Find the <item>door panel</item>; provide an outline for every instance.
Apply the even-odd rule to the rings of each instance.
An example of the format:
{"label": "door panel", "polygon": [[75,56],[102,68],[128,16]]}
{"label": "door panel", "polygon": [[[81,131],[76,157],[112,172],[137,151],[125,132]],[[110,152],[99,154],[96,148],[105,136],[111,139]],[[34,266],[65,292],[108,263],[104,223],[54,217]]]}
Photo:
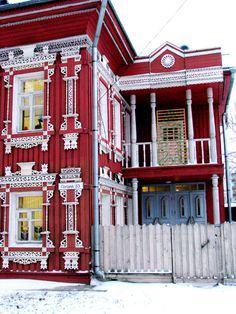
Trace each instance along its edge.
{"label": "door panel", "polygon": [[189,192],[182,192],[180,193],[175,193],[175,200],[174,213],[172,221],[173,224],[179,224],[184,223],[184,224],[188,223],[189,220],[191,216]]}
{"label": "door panel", "polygon": [[146,193],[142,195],[142,223],[146,224],[153,223],[156,217],[156,210],[155,201],[156,197],[155,193]]}
{"label": "door panel", "polygon": [[205,194],[206,193],[198,191],[200,192],[192,192],[190,196],[191,204],[192,215],[194,218],[195,222],[204,223],[206,223],[206,208],[205,204],[206,204],[205,198]]}
{"label": "door panel", "polygon": [[172,207],[171,194],[170,192],[168,193],[158,193],[157,196],[157,218],[159,223],[164,224],[170,223],[172,214]]}

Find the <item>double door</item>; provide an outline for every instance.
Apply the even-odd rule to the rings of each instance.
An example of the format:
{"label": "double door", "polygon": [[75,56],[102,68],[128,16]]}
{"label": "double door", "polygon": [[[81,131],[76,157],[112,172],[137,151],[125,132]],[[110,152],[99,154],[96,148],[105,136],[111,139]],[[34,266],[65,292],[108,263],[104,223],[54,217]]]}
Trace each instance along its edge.
{"label": "double door", "polygon": [[206,212],[205,189],[204,184],[173,184],[171,185],[158,185],[147,187],[146,191],[142,191],[142,223],[145,224],[153,223],[168,224],[180,224],[195,223],[206,223]]}

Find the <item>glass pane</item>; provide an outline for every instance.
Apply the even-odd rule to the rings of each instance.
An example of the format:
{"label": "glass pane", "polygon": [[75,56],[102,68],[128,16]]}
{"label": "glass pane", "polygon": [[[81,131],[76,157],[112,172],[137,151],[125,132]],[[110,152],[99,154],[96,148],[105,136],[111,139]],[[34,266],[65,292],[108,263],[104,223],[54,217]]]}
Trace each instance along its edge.
{"label": "glass pane", "polygon": [[41,240],[42,238],[41,231],[42,233],[42,220],[39,221],[32,221],[32,222],[31,226],[32,224],[31,233],[32,231],[31,238],[32,240],[37,241]]}
{"label": "glass pane", "polygon": [[191,186],[191,190],[198,190],[198,185],[196,184],[192,184]]}
{"label": "glass pane", "polygon": [[168,208],[167,204],[167,200],[164,196],[164,198],[162,198],[161,203],[162,217],[162,218],[166,218],[167,216],[167,212]]}
{"label": "glass pane", "polygon": [[42,120],[43,112],[43,107],[39,107],[41,108],[36,108],[35,111],[34,123],[35,129],[42,129],[43,127],[43,118]]}
{"label": "glass pane", "polygon": [[43,94],[39,95],[35,95],[34,98],[34,105],[37,106],[43,105],[44,98]]}
{"label": "glass pane", "polygon": [[184,191],[188,191],[190,187],[189,185],[185,184],[178,184],[180,185],[176,185],[176,192]]}
{"label": "glass pane", "polygon": [[29,102],[29,97],[21,97],[21,105],[24,106],[29,106],[30,100]]}
{"label": "glass pane", "polygon": [[155,192],[155,186],[150,186],[149,189],[150,192]]}
{"label": "glass pane", "polygon": [[165,185],[161,186],[157,186],[156,189],[157,192],[169,192],[170,190],[170,186],[169,185],[163,186]]}
{"label": "glass pane", "polygon": [[205,190],[205,188],[204,184],[198,184],[198,190]]}
{"label": "glass pane", "polygon": [[30,128],[30,116],[29,118],[30,113],[29,110],[23,110],[21,111],[22,119],[22,128],[20,129],[25,130],[29,130]]}
{"label": "glass pane", "polygon": [[44,84],[43,80],[27,80],[22,83],[22,92],[27,93],[38,91],[43,91]]}
{"label": "glass pane", "polygon": [[151,202],[150,198],[147,198],[146,201],[146,218],[151,218],[152,217],[152,213]]}
{"label": "glass pane", "polygon": [[32,219],[42,220],[42,211],[40,210],[38,211],[32,211]]}
{"label": "glass pane", "polygon": [[148,192],[148,186],[143,186],[142,188],[142,192]]}
{"label": "glass pane", "polygon": [[182,196],[179,200],[179,205],[180,213],[181,217],[185,217],[185,204],[184,199]]}
{"label": "glass pane", "polygon": [[42,203],[43,201],[42,196],[26,196],[24,197],[19,197],[19,208],[42,208]]}
{"label": "glass pane", "polygon": [[22,219],[27,219],[28,215],[28,213],[26,212],[20,212],[19,214],[19,218]]}
{"label": "glass pane", "polygon": [[195,209],[196,215],[197,217],[201,217],[201,202],[200,197],[197,196],[195,199]]}
{"label": "glass pane", "polygon": [[18,223],[18,240],[23,241],[27,241],[29,240],[29,236],[28,232],[29,232],[28,222],[26,221],[21,221],[19,222]]}

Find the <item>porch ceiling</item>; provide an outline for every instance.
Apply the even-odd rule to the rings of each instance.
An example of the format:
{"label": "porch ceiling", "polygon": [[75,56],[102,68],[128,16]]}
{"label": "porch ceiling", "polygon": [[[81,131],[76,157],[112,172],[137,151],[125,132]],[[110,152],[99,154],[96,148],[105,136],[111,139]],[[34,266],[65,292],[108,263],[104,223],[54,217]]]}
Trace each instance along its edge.
{"label": "porch ceiling", "polygon": [[129,179],[135,178],[144,180],[148,180],[148,182],[164,182],[168,181],[175,182],[185,182],[202,181],[206,181],[211,180],[212,174],[217,174],[220,180],[223,179],[223,164],[216,164],[214,165],[194,165],[176,166],[160,167],[162,166],[155,167],[135,168],[131,168],[123,169],[124,178]]}

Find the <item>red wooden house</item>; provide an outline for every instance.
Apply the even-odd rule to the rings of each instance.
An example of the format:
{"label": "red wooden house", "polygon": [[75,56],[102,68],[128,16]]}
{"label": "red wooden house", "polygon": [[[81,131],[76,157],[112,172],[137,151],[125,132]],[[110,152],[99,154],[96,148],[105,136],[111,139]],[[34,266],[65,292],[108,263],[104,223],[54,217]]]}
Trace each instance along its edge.
{"label": "red wooden house", "polygon": [[[0,106],[1,144],[0,167],[0,197],[2,203],[0,213],[0,278],[31,278],[88,282],[90,277],[92,252],[91,229],[93,222],[94,193],[94,164],[93,143],[94,130],[93,121],[93,69],[92,48],[101,5],[101,0],[69,0],[65,1],[45,0],[32,0],[20,4],[0,6]],[[223,170],[220,140],[220,126],[229,86],[229,73],[223,71],[220,48],[195,51],[184,50],[167,42],[148,57],[137,57],[110,1],[108,1],[98,47],[98,56],[96,77],[98,89],[98,160],[97,164],[99,181],[98,200],[100,224],[188,223],[193,222],[218,224],[224,220],[223,199]]]}

